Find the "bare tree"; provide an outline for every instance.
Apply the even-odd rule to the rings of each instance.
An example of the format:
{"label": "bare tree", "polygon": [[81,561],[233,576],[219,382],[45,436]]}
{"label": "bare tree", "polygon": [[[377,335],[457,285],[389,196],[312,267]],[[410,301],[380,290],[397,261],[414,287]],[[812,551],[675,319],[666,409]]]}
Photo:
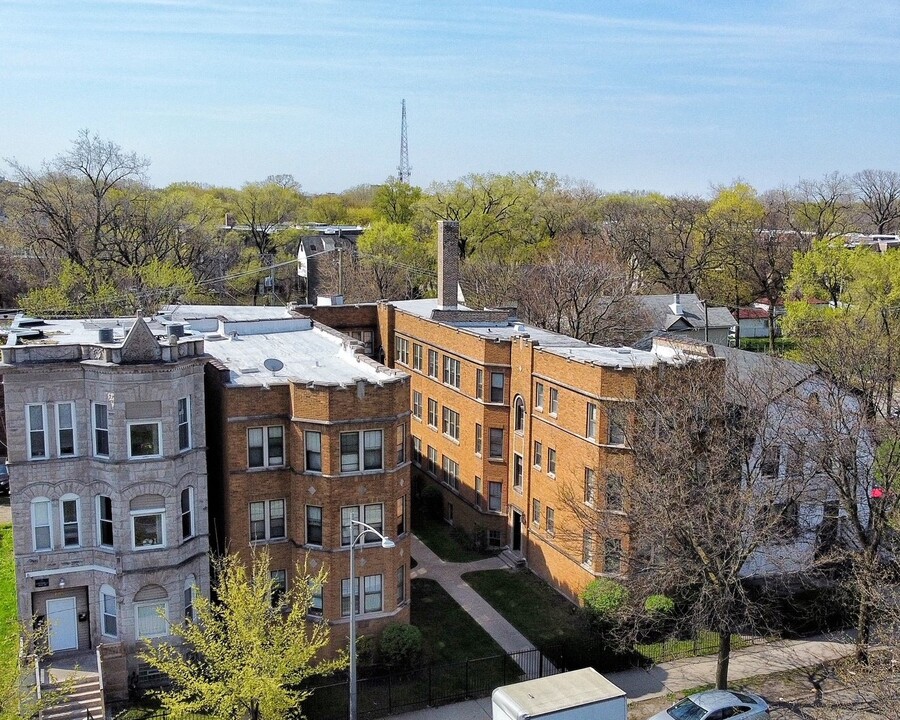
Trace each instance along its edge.
{"label": "bare tree", "polygon": [[850,227],[853,196],[851,181],[835,171],[819,180],[800,180],[795,187],[780,190],[783,218],[791,229],[812,241],[845,233]]}
{"label": "bare tree", "polygon": [[646,314],[630,294],[630,284],[625,270],[609,250],[604,252],[600,245],[577,237],[564,237],[536,264],[523,268],[521,281],[518,288],[519,311],[524,318],[540,327],[590,342],[608,345],[623,345],[637,340],[650,325]]}
{"label": "bare tree", "polygon": [[865,214],[875,232],[881,234],[896,232],[898,228],[897,224],[900,219],[900,173],[890,171],[868,169],[855,174],[852,178],[852,182],[858,197],[865,209]]}
{"label": "bare tree", "polygon": [[[660,592],[679,599],[685,610],[680,622],[693,630],[711,630],[719,635],[716,687],[726,688],[732,634],[763,626],[769,618],[752,589],[754,578],[776,584],[785,571],[800,571],[791,551],[798,527],[798,500],[808,488],[809,478],[799,469],[789,474],[774,459],[792,436],[791,403],[777,401],[790,395],[794,386],[812,370],[764,356],[750,365],[710,357],[703,344],[676,342],[678,362],[638,371],[627,439],[633,454],[622,480],[599,466],[586,476],[597,479],[597,489],[570,484],[562,489],[564,503],[579,517],[578,530],[608,538],[621,531],[622,516],[610,502],[621,491],[627,526],[627,572],[623,577],[638,616],[642,614],[644,599]],[[610,491],[610,482],[618,482],[622,490]]]}
{"label": "bare tree", "polygon": [[645,282],[662,287],[670,292],[696,293],[706,273],[719,266],[715,228],[707,216],[708,203],[699,198],[686,196],[667,198],[659,196],[644,197],[623,197],[608,199],[604,206],[606,235],[625,263],[634,261],[641,269]]}

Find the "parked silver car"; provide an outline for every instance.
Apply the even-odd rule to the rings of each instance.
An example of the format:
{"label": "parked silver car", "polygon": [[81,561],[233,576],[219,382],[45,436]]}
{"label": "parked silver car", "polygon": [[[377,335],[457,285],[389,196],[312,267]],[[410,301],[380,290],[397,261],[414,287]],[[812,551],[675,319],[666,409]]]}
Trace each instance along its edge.
{"label": "parked silver car", "polygon": [[766,701],[758,695],[736,691],[714,690],[695,694],[681,700],[671,707],[653,716],[650,720],[726,720],[734,718],[736,720],[755,720],[768,717],[770,709]]}

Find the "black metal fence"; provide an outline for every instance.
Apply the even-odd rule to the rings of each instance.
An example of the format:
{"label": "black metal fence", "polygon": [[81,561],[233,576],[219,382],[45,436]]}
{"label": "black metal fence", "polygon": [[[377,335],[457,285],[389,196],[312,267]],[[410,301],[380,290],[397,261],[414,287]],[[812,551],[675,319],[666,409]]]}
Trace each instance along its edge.
{"label": "black metal fence", "polygon": [[[359,720],[374,720],[388,715],[475,698],[488,696],[498,686],[559,672],[538,649],[468,660],[464,663],[425,666],[406,671],[361,678],[357,682]],[[315,685],[313,693],[303,704],[303,713],[311,720],[342,720],[348,716],[349,689],[348,679]]]}

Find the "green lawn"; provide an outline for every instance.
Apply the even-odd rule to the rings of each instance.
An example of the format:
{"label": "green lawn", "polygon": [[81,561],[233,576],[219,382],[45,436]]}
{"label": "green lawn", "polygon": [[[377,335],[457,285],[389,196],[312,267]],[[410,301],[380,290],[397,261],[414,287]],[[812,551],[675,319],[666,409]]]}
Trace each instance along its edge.
{"label": "green lawn", "polygon": [[505,653],[502,649],[459,605],[436,581],[419,578],[412,581],[411,622],[422,631],[424,653],[429,661],[436,663],[453,663]]}
{"label": "green lawn", "polygon": [[445,562],[469,562],[483,559],[496,553],[485,554],[474,549],[468,545],[466,536],[442,521],[437,521],[417,516],[414,520],[413,531],[420,540]]}
{"label": "green lawn", "polygon": [[11,524],[0,525],[0,661],[5,672],[7,661],[16,657],[18,649],[17,599],[16,592],[13,547],[13,536]]}
{"label": "green lawn", "polygon": [[573,626],[578,620],[576,607],[532,573],[524,571],[512,572],[501,570],[491,570],[466,573],[462,578],[483,597],[538,648],[565,642],[571,637]]}
{"label": "green lawn", "polygon": [[512,572],[499,570],[465,573],[462,578],[539,649],[546,653],[557,665],[571,670],[590,665],[601,672],[624,669],[631,666],[633,657],[615,652],[590,624],[580,610],[532,573],[526,571]]}

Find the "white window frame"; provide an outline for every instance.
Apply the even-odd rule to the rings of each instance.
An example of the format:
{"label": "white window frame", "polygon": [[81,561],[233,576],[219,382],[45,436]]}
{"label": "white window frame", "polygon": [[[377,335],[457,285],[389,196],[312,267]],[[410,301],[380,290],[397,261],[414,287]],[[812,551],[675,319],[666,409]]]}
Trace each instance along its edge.
{"label": "white window frame", "polygon": [[[166,512],[164,507],[160,508],[136,510],[130,511],[131,536],[132,542],[132,549],[136,551],[157,550],[167,547],[166,518]],[[159,516],[160,533],[161,543],[137,545],[135,523],[135,519],[139,517],[146,517],[149,516]]]}
{"label": "white window frame", "polygon": [[[357,616],[361,614],[361,610],[359,600],[359,577],[351,579],[347,578],[341,579],[341,616],[346,617],[350,615],[350,607],[349,603],[355,601],[355,613]],[[351,598],[351,586],[354,592]]]}
{"label": "white window frame", "polygon": [[429,377],[438,378],[439,366],[439,353],[435,350],[430,349],[427,351],[428,357],[428,369],[427,373]]}
{"label": "white window frame", "polygon": [[[128,459],[147,459],[161,458],[163,455],[162,420],[151,420],[141,419],[141,420],[126,421],[127,429],[127,443]],[[139,426],[144,426],[155,427],[156,439],[156,452],[143,454],[135,454],[133,446],[132,429]]]}
{"label": "white window frame", "polygon": [[477,368],[476,371],[475,393],[476,399],[483,400],[484,390],[484,370],[481,368]]}
{"label": "white window frame", "polygon": [[549,391],[549,414],[555,417],[558,415],[559,409],[559,392],[557,388],[551,387]]}
{"label": "white window frame", "polygon": [[[61,536],[61,549],[76,549],[82,547],[82,535],[80,497],[77,495],[69,493],[62,496],[59,501],[60,522]],[[65,520],[65,503],[74,503],[75,507],[75,519],[74,523],[77,536],[77,542],[73,544],[68,544],[66,540],[66,526],[74,524]]]}
{"label": "white window frame", "polygon": [[[283,425],[270,425],[268,426],[256,426],[247,428],[247,465],[249,469],[263,469],[269,467],[283,467],[285,463],[285,434]],[[252,431],[260,431],[262,442],[262,464],[251,465],[251,447],[256,447],[251,445],[250,435]],[[274,429],[278,429],[281,433],[281,457],[275,463],[270,455],[271,433]]]}
{"label": "white window frame", "polygon": [[[39,497],[32,499],[30,504],[31,512],[32,542],[32,547],[35,552],[45,552],[54,550],[54,537],[53,518],[52,501],[46,497]],[[38,544],[37,532],[38,528],[47,528],[48,532],[48,542],[46,547],[39,547]],[[36,506],[43,505],[45,509],[46,519],[46,523],[38,524],[36,512]]]}
{"label": "white window frame", "polygon": [[[135,632],[137,639],[165,637],[169,635],[168,630],[169,606],[168,599],[139,602],[135,602],[133,605],[135,616]],[[141,611],[151,609],[154,620],[160,623],[160,628],[164,628],[159,632],[144,633],[142,628]],[[162,608],[162,617],[159,616],[159,608]]]}
{"label": "white window frame", "polygon": [[442,431],[444,435],[454,440],[459,441],[460,437],[460,413],[446,406],[442,407]]}
{"label": "white window frame", "polygon": [[[287,535],[287,513],[286,500],[283,498],[277,498],[249,502],[248,511],[249,524],[248,528],[251,545],[252,544],[286,540]],[[254,505],[263,505],[263,511],[264,535],[260,538],[253,538],[253,519],[252,514]],[[273,535],[272,530],[272,521],[273,517],[272,510],[273,504],[281,503],[281,520],[283,524],[283,533],[279,535]]]}
{"label": "white window frame", "polygon": [[541,508],[541,503],[539,499],[533,497],[532,502],[532,524],[536,527],[540,528]]}
{"label": "white window frame", "polygon": [[524,399],[519,395],[517,395],[514,402],[514,430],[517,434],[522,435],[524,434],[526,412]]}
{"label": "white window frame", "polygon": [[556,477],[557,465],[557,456],[556,449],[548,446],[547,453],[547,474],[552,477]]}
{"label": "white window frame", "polygon": [[597,492],[596,471],[592,468],[585,466],[584,473],[583,502],[588,505],[592,506],[596,503]]}
{"label": "white window frame", "polygon": [[[316,474],[322,473],[322,433],[319,431],[312,431],[308,430],[304,432],[304,453],[305,468],[307,473]],[[318,467],[314,467],[316,456],[318,459]]]}
{"label": "white window frame", "polygon": [[[27,442],[26,440],[27,456],[28,460],[44,460],[49,458],[48,437],[48,423],[47,408],[46,404],[38,403],[33,403],[25,405],[26,433]],[[33,427],[32,422],[32,408],[40,409],[41,427],[37,428]],[[35,433],[40,433],[40,438],[42,447],[37,449],[34,436]],[[39,453],[34,453],[38,449]]]}
{"label": "white window frame", "polygon": [[[373,613],[382,612],[384,607],[383,588],[383,576],[382,574],[364,576],[363,585],[363,600],[362,607],[364,613]],[[373,604],[370,609],[370,598],[377,600],[377,607]]]}
{"label": "white window frame", "polygon": [[620,447],[627,445],[627,420],[624,409],[620,407],[613,407],[607,409],[607,444]]}
{"label": "white window frame", "polygon": [[[370,503],[360,505],[342,506],[340,510],[341,534],[341,547],[348,548],[354,539],[360,535],[354,527],[350,520],[362,521],[374,528],[379,532],[384,533],[384,503]],[[373,533],[364,532],[357,547],[381,542],[381,538]]]}
{"label": "white window frame", "polygon": [[399,336],[396,337],[395,360],[399,363],[409,367],[409,343],[408,339]]}
{"label": "white window frame", "polygon": [[423,358],[422,345],[417,343],[413,343],[413,369],[416,370],[421,371],[423,366],[422,362]]}
{"label": "white window frame", "polygon": [[413,391],[413,395],[412,412],[413,417],[421,421],[422,418],[423,406],[422,402],[423,398],[421,391]]}
{"label": "white window frame", "polygon": [[521,454],[517,453],[513,453],[513,460],[512,468],[513,472],[513,487],[521,491],[524,484],[524,460]]}
{"label": "white window frame", "polygon": [[[112,498],[110,496],[96,495],[97,531],[97,543],[99,547],[104,547],[109,548],[114,547],[115,539],[115,528],[113,518]],[[104,523],[108,523],[111,537],[111,543],[103,543],[103,531]],[[103,518],[103,498],[108,498],[110,507],[110,514],[109,518]]]}
{"label": "white window frame", "polygon": [[428,411],[427,422],[428,426],[436,430],[438,426],[438,403],[436,399],[428,398]]}
{"label": "white window frame", "polygon": [[[108,458],[110,454],[109,404],[105,403],[93,402],[91,406],[92,447],[94,457],[104,457]],[[103,409],[105,417],[105,426],[100,426],[97,421],[98,419],[98,412],[101,407]],[[101,452],[99,447],[100,443],[98,441],[101,436],[105,438],[106,452]]]}
{"label": "white window frame", "polygon": [[[178,439],[178,447],[180,452],[184,452],[191,449],[193,444],[193,438],[191,416],[191,396],[186,396],[177,400],[177,426],[176,430]],[[184,427],[187,442],[183,442],[182,433]],[[182,408],[184,408],[184,416],[182,419]]]}
{"label": "white window frame", "polygon": [[483,426],[479,423],[475,423],[474,440],[474,451],[477,456],[482,456],[483,450]]}
{"label": "white window frame", "polygon": [[448,355],[444,355],[443,362],[443,384],[459,389],[461,380],[461,364],[459,360]]}
{"label": "white window frame", "polygon": [[[193,487],[183,488],[179,496],[179,504],[181,528],[181,537],[182,541],[192,538],[196,535],[195,514],[195,495]],[[188,500],[188,506],[186,511],[185,509],[184,500],[186,496]],[[185,520],[189,525],[187,534],[185,532]]]}
{"label": "white window frame", "polygon": [[544,403],[544,384],[541,382],[536,382],[535,391],[535,399],[534,408],[539,411],[543,411]]}
{"label": "white window frame", "polygon": [[[74,402],[62,402],[56,404],[55,410],[56,422],[56,435],[58,456],[62,458],[65,457],[78,457],[77,432],[76,411]],[[63,452],[62,431],[70,431],[72,436],[72,452]],[[66,407],[69,407],[70,417],[69,426],[63,426],[63,421],[61,415],[61,410]]]}
{"label": "white window frame", "polygon": [[[99,590],[99,607],[101,635],[105,637],[118,638],[118,600],[116,592],[110,585],[102,584]],[[109,632],[110,628],[108,622],[111,617],[114,627],[114,632]],[[111,600],[112,613],[108,612],[107,600]]]}
{"label": "white window frame", "polygon": [[395,436],[396,466],[398,467],[404,464],[407,460],[407,428],[406,423],[401,423],[395,430],[396,438]]}
{"label": "white window frame", "polygon": [[594,403],[588,402],[586,406],[586,420],[585,437],[592,440],[597,440],[598,432],[599,422],[598,424],[599,415],[598,406]]}
{"label": "white window frame", "polygon": [[308,615],[318,617],[322,617],[324,613],[324,596],[323,585],[311,578],[309,579],[310,587],[310,605],[308,609]]}
{"label": "white window frame", "polygon": [[448,456],[444,455],[442,459],[441,476],[442,483],[457,491],[459,490],[460,472],[460,468],[459,463]]}
{"label": "white window frame", "polygon": [[551,507],[546,507],[545,512],[545,528],[547,533],[552,535],[555,534],[555,509]]}
{"label": "white window frame", "polygon": [[[380,429],[365,429],[367,430],[352,431],[340,433],[341,463],[340,470],[342,474],[356,474],[370,472],[380,472],[385,469],[384,446],[384,432]],[[379,439],[378,452],[379,462],[377,466],[370,465],[367,452],[376,450],[375,446],[370,446],[366,443],[377,435]],[[355,452],[345,452],[344,438],[355,435],[357,439]],[[348,460],[352,457],[357,458],[354,464]],[[355,464],[355,468],[351,466]]]}
{"label": "white window frame", "polygon": [[535,440],[533,444],[533,466],[539,469],[542,467],[543,459],[543,445],[542,441]]}

